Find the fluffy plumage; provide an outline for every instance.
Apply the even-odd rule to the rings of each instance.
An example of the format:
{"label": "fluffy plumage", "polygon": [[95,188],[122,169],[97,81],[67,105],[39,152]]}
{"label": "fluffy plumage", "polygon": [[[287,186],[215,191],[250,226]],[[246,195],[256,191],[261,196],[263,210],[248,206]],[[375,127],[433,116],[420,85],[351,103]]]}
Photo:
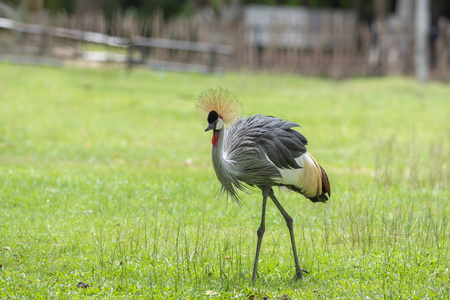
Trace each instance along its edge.
{"label": "fluffy plumage", "polygon": [[217,177],[222,184],[221,192],[225,192],[239,203],[238,190],[248,191],[244,184],[257,187],[265,186],[282,185],[302,194],[314,201],[324,202],[328,198],[324,195],[330,191],[324,189],[322,174],[322,169],[316,161],[306,150],[307,140],[302,134],[291,128],[300,126],[298,124],[273,117],[255,115],[236,119],[223,133],[223,137],[219,138],[219,144],[213,147],[213,163]]}

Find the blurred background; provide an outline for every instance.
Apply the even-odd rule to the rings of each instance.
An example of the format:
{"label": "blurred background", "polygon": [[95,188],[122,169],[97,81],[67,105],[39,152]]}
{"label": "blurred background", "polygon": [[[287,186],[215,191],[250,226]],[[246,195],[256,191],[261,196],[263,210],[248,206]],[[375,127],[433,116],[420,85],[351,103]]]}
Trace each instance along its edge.
{"label": "blurred background", "polygon": [[0,5],[0,60],[36,64],[84,64],[89,65],[116,64],[125,68],[142,67],[204,73],[218,73],[231,70],[258,70],[340,78],[359,76],[406,75],[416,77],[422,81],[433,79],[450,81],[450,1],[445,0],[203,0],[1,0]]}

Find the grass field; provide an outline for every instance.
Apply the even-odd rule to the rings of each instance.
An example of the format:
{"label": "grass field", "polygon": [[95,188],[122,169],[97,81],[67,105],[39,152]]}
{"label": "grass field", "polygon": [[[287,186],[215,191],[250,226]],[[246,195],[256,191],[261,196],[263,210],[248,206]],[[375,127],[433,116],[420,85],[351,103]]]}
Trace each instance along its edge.
{"label": "grass field", "polygon": [[[121,70],[61,69],[0,64],[0,298],[194,299],[284,299],[331,298],[448,299],[450,295],[449,189],[450,133],[450,86],[437,83],[422,85],[405,78],[374,78],[340,81],[292,76],[242,73],[211,76],[144,71],[126,73]],[[299,195],[277,190],[278,198],[293,218],[301,266],[310,272],[303,281],[293,281],[294,267],[287,228],[275,206],[269,201],[257,281],[250,281],[261,207],[260,191],[243,196],[242,208],[226,198],[215,198],[220,188],[211,165],[211,134],[203,132],[207,121],[199,118],[194,108],[197,94],[217,85],[237,92],[246,114],[260,113],[282,117],[303,125],[301,131],[309,140],[309,149],[327,171],[333,189],[328,204],[315,204]]]}

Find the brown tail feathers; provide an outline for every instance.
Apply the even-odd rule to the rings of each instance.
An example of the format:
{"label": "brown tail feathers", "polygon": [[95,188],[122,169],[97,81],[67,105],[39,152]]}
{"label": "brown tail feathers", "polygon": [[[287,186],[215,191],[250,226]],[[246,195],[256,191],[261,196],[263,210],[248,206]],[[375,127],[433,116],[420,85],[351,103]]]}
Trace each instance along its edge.
{"label": "brown tail feathers", "polygon": [[327,175],[324,169],[319,164],[320,170],[321,168],[322,186],[322,191],[324,194],[328,194],[328,197],[332,196],[331,195],[331,190],[329,180]]}
{"label": "brown tail feathers", "polygon": [[[321,195],[315,197],[309,198],[312,202],[326,202],[331,195],[331,190],[329,180],[327,175],[325,171],[322,166],[320,166],[317,162],[317,165],[320,169],[321,173],[322,187],[322,191]],[[328,194],[328,198],[327,196],[326,194]]]}

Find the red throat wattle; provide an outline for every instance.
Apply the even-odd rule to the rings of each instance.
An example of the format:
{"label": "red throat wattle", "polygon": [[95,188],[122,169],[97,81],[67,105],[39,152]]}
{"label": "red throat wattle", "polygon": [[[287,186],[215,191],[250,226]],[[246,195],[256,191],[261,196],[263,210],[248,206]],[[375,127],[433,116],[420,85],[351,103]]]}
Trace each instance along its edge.
{"label": "red throat wattle", "polygon": [[214,147],[217,143],[219,139],[219,131],[216,131],[213,136],[212,140],[212,144]]}

